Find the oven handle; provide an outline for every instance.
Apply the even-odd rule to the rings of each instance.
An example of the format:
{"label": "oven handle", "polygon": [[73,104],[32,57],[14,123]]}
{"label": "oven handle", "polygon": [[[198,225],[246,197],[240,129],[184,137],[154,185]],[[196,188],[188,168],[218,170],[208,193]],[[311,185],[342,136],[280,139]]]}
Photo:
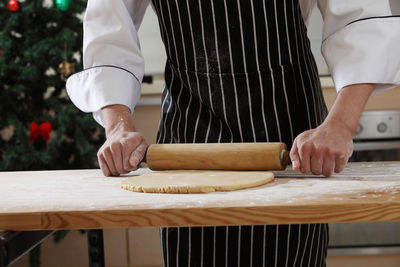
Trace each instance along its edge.
{"label": "oven handle", "polygon": [[385,150],[400,149],[400,141],[378,141],[372,142],[374,141],[368,142],[356,142],[355,140],[354,145],[354,151],[361,151],[380,150]]}

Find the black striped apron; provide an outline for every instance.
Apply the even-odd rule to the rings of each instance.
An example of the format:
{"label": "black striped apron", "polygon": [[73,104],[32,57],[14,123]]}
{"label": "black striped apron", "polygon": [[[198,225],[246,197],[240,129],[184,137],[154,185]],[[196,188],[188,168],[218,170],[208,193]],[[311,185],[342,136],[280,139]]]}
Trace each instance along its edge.
{"label": "black striped apron", "polygon": [[[153,0],[168,58],[165,70],[165,85],[162,98],[162,111],[157,138],[158,143],[256,142],[281,141],[291,147],[293,140],[299,133],[317,126],[322,122],[327,113],[321,90],[316,66],[311,51],[298,0]],[[328,237],[328,224],[293,225],[234,226],[161,228],[164,266],[325,266]]]}

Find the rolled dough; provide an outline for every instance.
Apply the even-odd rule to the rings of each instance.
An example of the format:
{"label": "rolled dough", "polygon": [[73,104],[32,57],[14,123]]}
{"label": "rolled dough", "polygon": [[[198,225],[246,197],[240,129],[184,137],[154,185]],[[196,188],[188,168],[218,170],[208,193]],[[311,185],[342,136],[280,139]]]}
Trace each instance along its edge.
{"label": "rolled dough", "polygon": [[162,171],[145,174],[137,176],[121,181],[121,188],[133,191],[149,193],[203,193],[219,191],[230,191],[258,186],[271,182],[274,178],[273,172],[255,171],[215,171],[183,170],[175,170],[173,171]]}

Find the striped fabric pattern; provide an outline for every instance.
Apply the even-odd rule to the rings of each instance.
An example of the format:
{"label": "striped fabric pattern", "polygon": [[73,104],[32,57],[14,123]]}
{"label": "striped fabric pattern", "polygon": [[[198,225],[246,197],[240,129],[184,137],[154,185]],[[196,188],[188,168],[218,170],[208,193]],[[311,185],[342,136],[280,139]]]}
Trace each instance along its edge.
{"label": "striped fabric pattern", "polygon": [[[317,69],[313,58],[298,4],[290,1],[246,1],[247,6],[235,1],[170,1],[153,2],[159,17],[160,27],[168,56],[168,60],[165,71],[166,83],[163,96],[161,125],[157,140],[158,143],[224,142],[283,141],[289,146],[296,135],[304,130],[315,127],[320,124],[327,113],[320,88]],[[302,110],[301,114],[290,110]],[[244,129],[250,133],[243,134]]]}
{"label": "striped fabric pattern", "polygon": [[[162,111],[157,138],[158,143],[264,142],[282,141],[290,148],[295,137],[301,132],[318,126],[328,114],[323,98],[316,66],[311,51],[306,29],[297,0],[153,0],[153,6],[158,16],[161,33],[167,54],[167,61],[165,69],[165,85],[162,98]],[[328,234],[326,224],[300,225],[231,226],[162,228],[161,233],[165,266],[325,266],[325,262]]]}
{"label": "striped fabric pattern", "polygon": [[266,266],[283,267],[302,266],[306,267],[325,266],[326,250],[328,243],[328,224],[308,224],[306,225],[268,225],[246,226],[220,226],[198,227],[163,228],[161,232],[161,239],[163,246],[163,250],[164,266],[214,266],[218,267],[243,266]]}

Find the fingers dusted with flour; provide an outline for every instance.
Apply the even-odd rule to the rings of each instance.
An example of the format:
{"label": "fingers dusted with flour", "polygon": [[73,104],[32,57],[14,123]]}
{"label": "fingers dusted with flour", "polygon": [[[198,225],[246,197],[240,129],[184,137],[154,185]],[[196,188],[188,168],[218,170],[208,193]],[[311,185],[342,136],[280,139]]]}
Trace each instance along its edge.
{"label": "fingers dusted with flour", "polygon": [[99,150],[97,154],[100,167],[105,176],[117,176],[135,170],[143,159],[147,147],[147,143],[143,136],[135,129],[129,108],[122,105],[113,105],[102,108],[102,112],[106,133],[106,141]]}
{"label": "fingers dusted with flour", "polygon": [[342,171],[352,153],[353,149],[352,135],[349,131],[342,127],[340,123],[336,124],[335,123],[327,122],[316,128],[305,132],[301,134],[295,139],[290,155],[293,165],[293,170],[299,170],[306,174],[310,172],[315,175],[321,175],[330,176],[335,171]]}
{"label": "fingers dusted with flour", "polygon": [[129,162],[130,166],[134,166],[136,167],[141,163],[139,162],[143,161],[145,156],[148,145],[144,142],[144,143],[139,144],[136,148],[131,154],[129,158]]}
{"label": "fingers dusted with flour", "polygon": [[124,174],[136,169],[143,158],[147,147],[147,143],[141,134],[137,132],[130,132],[125,130],[119,126],[115,131],[108,136],[106,141],[98,152],[98,160],[101,168],[105,176],[117,176],[120,174]]}
{"label": "fingers dusted with flour", "polygon": [[333,172],[341,172],[347,163],[353,151],[353,144],[352,139],[357,127],[359,119],[366,103],[375,86],[374,84],[354,84],[342,88],[337,97],[333,106],[324,122],[316,128],[303,132],[296,137],[291,148],[290,157],[293,164],[293,170],[299,170],[306,174],[311,172],[316,175],[322,174],[329,177]]}

